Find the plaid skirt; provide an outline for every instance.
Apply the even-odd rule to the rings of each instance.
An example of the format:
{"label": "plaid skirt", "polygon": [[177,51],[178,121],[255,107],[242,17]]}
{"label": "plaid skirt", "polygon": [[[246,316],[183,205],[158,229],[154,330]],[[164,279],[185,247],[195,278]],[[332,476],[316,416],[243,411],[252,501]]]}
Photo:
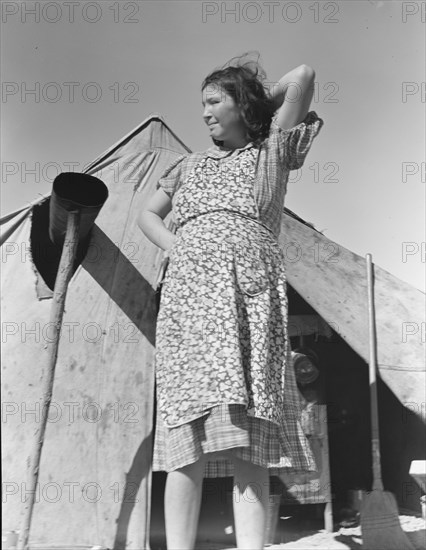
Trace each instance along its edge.
{"label": "plaid skirt", "polygon": [[[310,446],[299,422],[294,416],[280,426],[267,420],[248,416],[245,407],[241,405],[225,404],[212,408],[207,415],[198,418],[186,424],[171,428],[167,428],[162,421],[161,415],[157,414],[154,442],[153,470],[170,472],[197,461],[203,454],[215,452],[226,451],[237,458],[248,461],[268,469],[270,475],[316,471],[316,466]],[[216,454],[214,459],[206,462],[204,477],[212,478],[234,476],[234,467],[231,457],[226,458]]]}

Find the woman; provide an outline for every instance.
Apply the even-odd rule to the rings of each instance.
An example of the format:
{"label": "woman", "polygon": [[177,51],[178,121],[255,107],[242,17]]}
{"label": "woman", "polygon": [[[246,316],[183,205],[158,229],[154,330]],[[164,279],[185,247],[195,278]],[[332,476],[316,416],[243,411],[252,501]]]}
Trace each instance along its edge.
{"label": "woman", "polygon": [[[314,462],[299,422],[300,407],[287,334],[287,304],[284,257],[277,240],[289,171],[300,167],[323,123],[314,112],[307,113],[313,96],[314,71],[305,64],[286,74],[269,93],[263,85],[264,74],[258,65],[239,64],[212,72],[202,83],[203,116],[214,145],[205,152],[179,156],[167,169],[139,219],[140,228],[152,242],[167,252],[170,260],[163,285],[156,334],[156,367],[158,418],[154,450],[154,469],[168,471],[165,497],[166,543],[171,550],[194,548],[204,475],[221,475],[216,469],[230,464],[234,474],[234,514],[238,549],[263,549],[269,491],[269,475],[290,469],[300,471],[315,470]],[[177,230],[175,235],[165,227],[163,220],[172,208]]]}

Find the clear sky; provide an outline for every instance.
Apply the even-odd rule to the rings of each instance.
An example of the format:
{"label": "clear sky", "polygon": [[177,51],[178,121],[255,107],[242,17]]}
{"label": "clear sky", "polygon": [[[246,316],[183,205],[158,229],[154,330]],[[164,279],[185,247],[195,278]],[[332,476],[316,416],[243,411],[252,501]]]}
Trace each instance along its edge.
{"label": "clear sky", "polygon": [[334,240],[362,256],[370,251],[376,264],[424,291],[425,188],[425,26],[424,2],[378,1],[308,1],[209,2],[175,1],[138,1],[2,2],[2,126],[2,214],[7,213],[50,191],[54,177],[61,171],[82,170],[84,166],[154,112],[161,113],[173,130],[193,151],[206,149],[212,144],[202,118],[200,85],[206,74],[247,50],[257,50],[270,82],[277,81],[284,73],[305,62],[316,70],[316,94],[311,107],[325,122],[301,171],[291,174],[285,205]]}

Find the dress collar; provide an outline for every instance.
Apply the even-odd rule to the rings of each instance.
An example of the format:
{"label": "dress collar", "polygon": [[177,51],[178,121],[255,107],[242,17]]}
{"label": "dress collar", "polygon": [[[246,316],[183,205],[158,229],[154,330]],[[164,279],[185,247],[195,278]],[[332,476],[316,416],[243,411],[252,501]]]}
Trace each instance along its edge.
{"label": "dress collar", "polygon": [[223,158],[227,157],[231,155],[237,151],[237,156],[241,152],[245,150],[250,148],[255,147],[254,143],[251,141],[243,147],[230,150],[221,149],[219,146],[215,145],[211,147],[205,151],[205,156],[213,158]]}

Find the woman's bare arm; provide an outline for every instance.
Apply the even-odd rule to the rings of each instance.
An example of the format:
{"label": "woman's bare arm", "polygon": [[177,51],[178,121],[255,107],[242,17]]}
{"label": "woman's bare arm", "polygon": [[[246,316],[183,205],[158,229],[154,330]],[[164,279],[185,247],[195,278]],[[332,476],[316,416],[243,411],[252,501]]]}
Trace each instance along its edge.
{"label": "woman's bare arm", "polygon": [[300,65],[282,77],[276,85],[271,90],[270,95],[274,100],[278,110],[276,121],[279,126],[284,129],[288,129],[292,128],[303,121],[309,111],[310,105],[313,97],[314,89],[315,71],[310,67],[306,65]]}
{"label": "woman's bare arm", "polygon": [[172,208],[172,202],[168,195],[160,187],[149,200],[138,216],[138,223],[139,227],[149,240],[167,252],[171,248],[176,237],[165,225],[163,221]]}

